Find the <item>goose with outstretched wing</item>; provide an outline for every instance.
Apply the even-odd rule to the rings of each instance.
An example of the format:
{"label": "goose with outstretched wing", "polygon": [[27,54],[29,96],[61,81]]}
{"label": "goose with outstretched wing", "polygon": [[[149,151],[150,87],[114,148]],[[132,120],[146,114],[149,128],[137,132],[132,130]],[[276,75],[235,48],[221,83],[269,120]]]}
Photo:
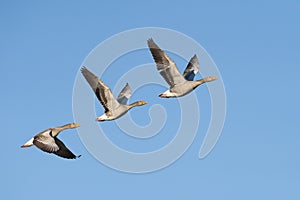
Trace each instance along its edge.
{"label": "goose with outstretched wing", "polygon": [[143,101],[143,100],[132,103],[128,105],[127,102],[131,95],[131,90],[129,84],[127,83],[118,96],[116,100],[112,93],[109,87],[95,75],[91,72],[85,67],[84,66],[81,70],[81,71],[83,75],[93,90],[98,99],[104,108],[105,109],[105,113],[101,116],[96,118],[97,121],[103,121],[114,120],[122,116],[126,113],[132,108],[137,106],[141,106],[147,104],[147,102]]}
{"label": "goose with outstretched wing", "polygon": [[193,81],[195,75],[198,71],[199,65],[198,59],[196,55],[193,56],[189,62],[183,74],[180,73],[176,65],[172,59],[154,42],[151,37],[148,41],[148,46],[155,62],[158,70],[161,75],[169,85],[171,87],[167,91],[159,95],[159,96],[163,98],[178,97],[183,96],[189,93],[203,83],[212,81],[216,80],[216,76],[211,76],[198,80]]}
{"label": "goose with outstretched wing", "polygon": [[72,153],[64,144],[62,141],[57,138],[57,135],[62,131],[68,129],[76,128],[80,126],[81,125],[74,123],[70,123],[72,124],[67,124],[62,126],[51,128],[45,129],[47,130],[42,131],[36,135],[23,145],[21,146],[22,148],[29,147],[34,145],[43,151],[48,153],[52,153],[57,155],[58,156],[69,159],[74,159],[80,157],[81,155],[77,156]]}

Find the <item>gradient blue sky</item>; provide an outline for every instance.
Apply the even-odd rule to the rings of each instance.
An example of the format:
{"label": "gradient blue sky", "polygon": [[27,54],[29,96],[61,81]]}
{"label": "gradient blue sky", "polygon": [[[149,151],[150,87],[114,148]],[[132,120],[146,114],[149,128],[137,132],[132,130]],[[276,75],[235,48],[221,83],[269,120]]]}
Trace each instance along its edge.
{"label": "gradient blue sky", "polygon": [[[55,198],[82,199],[222,199],[299,199],[300,171],[300,138],[298,129],[300,96],[298,78],[299,71],[300,39],[299,14],[300,5],[299,1],[285,1],[281,3],[270,1],[252,1],[248,4],[237,1],[130,1],[126,2],[74,1],[0,1],[0,44],[1,65],[0,69],[1,107],[1,195],[1,199],[51,199]],[[18,147],[35,134],[46,128],[72,122],[72,92],[75,77],[81,64],[89,52],[102,41],[115,34],[129,29],[154,26],[177,30],[193,38],[205,48],[218,66],[225,84],[227,95],[227,119],[221,138],[211,154],[203,160],[198,160],[198,151],[204,137],[200,132],[191,147],[180,159],[168,168],[153,173],[136,175],[118,172],[101,164],[88,153],[79,138],[76,131],[71,130],[59,136],[74,153],[83,155],[80,159],[71,161],[62,159],[42,152],[35,148],[23,149]],[[205,96],[205,86],[197,91]],[[103,112],[98,105],[98,113]]]}

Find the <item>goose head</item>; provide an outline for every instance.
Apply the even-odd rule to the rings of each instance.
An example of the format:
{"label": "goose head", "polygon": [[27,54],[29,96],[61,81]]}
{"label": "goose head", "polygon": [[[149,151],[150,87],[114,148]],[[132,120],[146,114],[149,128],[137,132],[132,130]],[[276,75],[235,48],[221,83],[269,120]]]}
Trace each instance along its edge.
{"label": "goose head", "polygon": [[147,102],[142,100],[140,101],[138,101],[133,103],[128,106],[131,108],[137,106],[141,106],[147,104]]}
{"label": "goose head", "polygon": [[147,104],[147,102],[142,100],[141,101],[137,101],[136,104],[136,106],[141,106]]}
{"label": "goose head", "polygon": [[69,128],[75,128],[80,127],[80,124],[76,123],[71,123],[70,125],[69,123]]}
{"label": "goose head", "polygon": [[205,81],[208,82],[212,81],[217,80],[217,77],[213,76],[209,76],[205,78]]}

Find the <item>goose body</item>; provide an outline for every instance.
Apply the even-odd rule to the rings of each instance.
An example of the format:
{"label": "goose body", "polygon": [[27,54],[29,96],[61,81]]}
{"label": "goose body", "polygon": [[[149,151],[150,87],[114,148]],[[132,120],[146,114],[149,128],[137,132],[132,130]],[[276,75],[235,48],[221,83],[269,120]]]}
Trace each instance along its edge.
{"label": "goose body", "polygon": [[93,90],[99,101],[105,109],[105,113],[99,117],[96,118],[96,121],[105,121],[114,120],[122,116],[127,113],[130,109],[137,106],[141,106],[146,104],[148,103],[142,100],[141,100],[128,105],[127,102],[131,95],[131,90],[129,84],[127,83],[118,96],[117,99],[115,99],[109,87],[95,75],[86,68],[84,66],[81,70],[81,71],[83,75]]}
{"label": "goose body", "polygon": [[171,87],[167,91],[159,95],[160,97],[165,98],[169,98],[174,97],[172,98],[183,96],[189,93],[202,84],[206,82],[209,82],[217,79],[213,75],[199,80],[193,81],[194,77],[197,73],[199,68],[199,64],[197,56],[195,55],[191,58],[183,74],[180,73],[175,63],[169,57],[152,39],[147,40],[148,46],[157,66],[157,69],[161,75],[169,85]]}
{"label": "goose body", "polygon": [[80,126],[81,125],[74,123],[70,123],[72,124],[65,124],[67,125],[51,128],[49,128],[43,131],[42,131],[36,135],[23,145],[21,146],[22,148],[29,147],[34,145],[43,151],[47,152],[48,153],[53,153],[57,155],[58,156],[69,159],[74,159],[80,157],[75,155],[66,147],[62,141],[57,138],[57,135],[62,131],[67,129],[76,128]]}

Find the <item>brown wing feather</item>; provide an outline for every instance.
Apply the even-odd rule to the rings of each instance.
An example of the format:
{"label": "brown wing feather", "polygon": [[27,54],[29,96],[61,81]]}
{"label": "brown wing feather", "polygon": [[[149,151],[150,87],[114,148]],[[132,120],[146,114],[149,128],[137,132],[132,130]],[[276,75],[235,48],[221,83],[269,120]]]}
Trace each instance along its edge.
{"label": "brown wing feather", "polygon": [[109,108],[107,106],[107,99],[102,97],[106,97],[105,96],[103,89],[100,88],[102,87],[97,87],[96,91],[95,92],[96,95],[98,99],[104,108],[105,109],[105,113],[109,112]]}
{"label": "brown wing feather", "polygon": [[33,144],[43,151],[50,153],[52,153],[58,150],[59,149],[58,145],[56,145],[54,138],[50,135],[51,133],[51,129],[47,129],[47,130],[42,132],[38,134],[34,137]]}
{"label": "brown wing feather", "polygon": [[61,157],[69,159],[74,159],[79,157],[82,155],[77,156],[72,153],[64,144],[62,141],[55,137],[54,139],[56,144],[59,146],[59,150],[58,150],[54,152],[53,153]]}
{"label": "brown wing feather", "polygon": [[184,77],[180,74],[176,65],[172,59],[168,57],[168,55],[161,49],[159,47],[153,40],[154,39],[149,39],[148,42],[148,46],[155,62],[157,67],[157,69],[165,80],[170,86],[170,87],[174,87],[177,83],[178,84],[185,82],[185,81]]}
{"label": "brown wing feather", "polygon": [[100,102],[103,106],[105,110],[105,114],[106,113],[114,109],[119,106],[119,104],[117,100],[114,97],[110,89],[107,85],[91,72],[86,68],[84,66],[81,70],[82,73],[89,84],[92,88],[95,94]]}

